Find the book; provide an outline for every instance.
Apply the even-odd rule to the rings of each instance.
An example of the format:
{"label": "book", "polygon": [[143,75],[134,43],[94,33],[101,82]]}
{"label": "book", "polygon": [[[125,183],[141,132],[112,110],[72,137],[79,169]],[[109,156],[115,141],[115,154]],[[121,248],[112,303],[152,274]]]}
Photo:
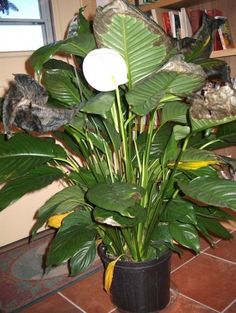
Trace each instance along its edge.
{"label": "book", "polygon": [[223,49],[235,48],[233,47],[235,47],[231,31],[229,22],[226,16],[225,19],[225,23],[219,27],[218,31],[221,42]]}
{"label": "book", "polygon": [[[213,49],[214,51],[221,50],[223,49],[221,41],[219,34],[218,30],[217,32],[216,30],[213,35]],[[215,9],[209,9],[205,11],[207,12],[206,13],[210,16],[216,18],[217,18],[223,15],[221,10]]]}
{"label": "book", "polygon": [[191,37],[193,33],[188,14],[186,9],[185,8],[181,8],[179,13],[180,19],[181,34],[181,38],[190,37]]}
{"label": "book", "polygon": [[170,22],[169,11],[164,11],[166,12],[162,12],[162,18],[163,24],[163,28],[167,35],[172,36],[172,31]]}
{"label": "book", "polygon": [[180,20],[179,11],[175,11],[177,10],[173,11],[169,11],[169,16],[171,28],[172,35],[174,38],[181,39],[181,29]]}
{"label": "book", "polygon": [[202,23],[202,16],[204,11],[199,9],[193,9],[195,10],[190,10],[189,15],[189,17],[192,29],[192,33],[195,34],[198,30],[200,27]]}
{"label": "book", "polygon": [[157,23],[158,23],[158,18],[157,17],[156,10],[155,9],[151,9],[151,16],[153,20]]}

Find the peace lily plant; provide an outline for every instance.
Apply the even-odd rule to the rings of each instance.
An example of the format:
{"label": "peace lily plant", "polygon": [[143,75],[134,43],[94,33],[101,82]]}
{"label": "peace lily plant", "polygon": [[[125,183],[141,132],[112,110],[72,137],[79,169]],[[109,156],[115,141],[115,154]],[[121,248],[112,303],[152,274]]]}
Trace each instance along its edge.
{"label": "peace lily plant", "polygon": [[[58,229],[47,251],[46,266],[51,267],[68,261],[71,275],[75,275],[86,269],[94,261],[97,243],[102,242],[106,245],[108,255],[135,262],[157,258],[168,248],[181,252],[181,246],[200,252],[199,235],[204,236],[209,243],[213,244],[212,234],[229,240],[232,235],[222,226],[221,221],[231,219],[230,215],[220,208],[236,209],[236,182],[219,174],[225,167],[229,170],[235,166],[235,159],[217,155],[213,149],[235,144],[235,114],[230,113],[220,118],[198,118],[194,100],[188,105],[186,99],[195,99],[194,94],[205,85],[208,69],[223,63],[202,56],[207,41],[199,41],[194,51],[182,52],[159,26],[121,0],[117,0],[98,10],[93,25],[93,30],[80,12],[70,25],[68,38],[46,46],[35,51],[30,59],[38,80],[45,88],[49,96],[48,103],[41,107],[42,112],[48,108],[60,109],[62,115],[69,110],[73,116],[63,127],[49,134],[15,132],[8,141],[1,134],[0,149],[0,175],[3,186],[0,192],[0,208],[4,208],[25,194],[42,188],[56,180],[63,180],[65,188],[50,198],[37,212],[37,221],[32,230],[33,236],[45,223]],[[51,58],[57,54],[66,54],[73,64]],[[198,103],[207,104],[205,99],[198,96]],[[35,104],[31,103],[28,113],[33,111]],[[20,127],[20,122],[16,119],[14,124]],[[233,92],[231,103],[236,98]]]}

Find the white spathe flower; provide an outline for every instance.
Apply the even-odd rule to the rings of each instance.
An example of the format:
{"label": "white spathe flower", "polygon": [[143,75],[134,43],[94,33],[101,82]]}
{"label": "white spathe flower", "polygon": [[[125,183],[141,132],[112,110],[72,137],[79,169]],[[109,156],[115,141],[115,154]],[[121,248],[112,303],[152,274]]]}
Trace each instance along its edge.
{"label": "white spathe flower", "polygon": [[102,91],[111,91],[116,89],[120,85],[124,84],[128,81],[127,76],[127,67],[125,62],[121,55],[116,51],[112,49],[106,48],[99,48],[101,49],[96,49],[88,53],[83,62],[83,72],[85,77],[87,81],[91,86],[97,90]]}

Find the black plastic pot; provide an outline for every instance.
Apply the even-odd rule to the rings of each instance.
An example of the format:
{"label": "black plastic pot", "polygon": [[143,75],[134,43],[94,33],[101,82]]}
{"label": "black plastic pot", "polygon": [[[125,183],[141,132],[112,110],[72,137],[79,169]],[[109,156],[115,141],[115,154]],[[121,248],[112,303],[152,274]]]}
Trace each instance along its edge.
{"label": "black plastic pot", "polygon": [[[112,301],[118,308],[122,312],[131,313],[146,313],[157,312],[165,307],[169,303],[170,297],[170,262],[171,252],[168,251],[158,259],[136,263],[132,262],[118,261],[115,267],[113,279],[110,292],[111,292]],[[103,262],[105,269],[111,260],[111,259],[106,256],[106,251],[105,246],[101,244],[98,248],[99,254]]]}

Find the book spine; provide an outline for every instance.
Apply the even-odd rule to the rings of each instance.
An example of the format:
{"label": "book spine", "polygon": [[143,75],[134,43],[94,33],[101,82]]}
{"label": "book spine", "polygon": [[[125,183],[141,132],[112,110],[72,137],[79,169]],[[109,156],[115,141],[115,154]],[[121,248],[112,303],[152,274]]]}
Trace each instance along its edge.
{"label": "book spine", "polygon": [[192,33],[195,34],[197,32],[201,25],[202,21],[202,19],[203,11],[199,9],[195,9],[197,10],[192,10],[189,12],[189,16],[190,22],[192,29]]}
{"label": "book spine", "polygon": [[169,34],[167,35],[172,36],[171,26],[170,22],[169,13],[167,12],[163,12],[162,14],[163,26],[164,31],[165,29],[166,34]]}

